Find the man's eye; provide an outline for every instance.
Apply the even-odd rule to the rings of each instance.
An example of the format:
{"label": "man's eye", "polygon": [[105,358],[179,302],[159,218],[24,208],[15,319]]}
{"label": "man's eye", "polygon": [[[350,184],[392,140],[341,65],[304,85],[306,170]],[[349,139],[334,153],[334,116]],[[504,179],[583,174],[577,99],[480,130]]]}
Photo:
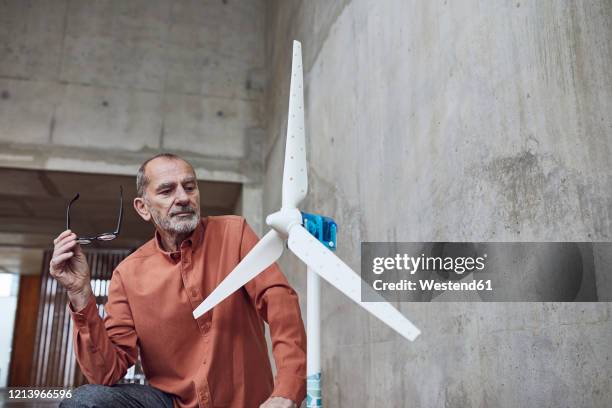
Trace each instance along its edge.
{"label": "man's eye", "polygon": [[165,195],[167,195],[171,192],[168,190],[162,190],[164,191],[160,191],[160,194]]}

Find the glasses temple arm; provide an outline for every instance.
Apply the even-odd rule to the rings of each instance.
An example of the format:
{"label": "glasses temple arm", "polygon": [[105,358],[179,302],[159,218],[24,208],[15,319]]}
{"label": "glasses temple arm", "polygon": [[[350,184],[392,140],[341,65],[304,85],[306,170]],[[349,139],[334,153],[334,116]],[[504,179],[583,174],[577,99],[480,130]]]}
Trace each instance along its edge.
{"label": "glasses temple arm", "polygon": [[66,214],[66,230],[70,229],[70,212],[71,206],[75,201],[79,199],[80,194],[78,192],[74,197],[69,203],[67,207]]}
{"label": "glasses temple arm", "polygon": [[119,234],[121,226],[123,214],[123,195],[122,186],[120,186],[120,204],[118,220],[116,229],[114,233],[117,235]]}

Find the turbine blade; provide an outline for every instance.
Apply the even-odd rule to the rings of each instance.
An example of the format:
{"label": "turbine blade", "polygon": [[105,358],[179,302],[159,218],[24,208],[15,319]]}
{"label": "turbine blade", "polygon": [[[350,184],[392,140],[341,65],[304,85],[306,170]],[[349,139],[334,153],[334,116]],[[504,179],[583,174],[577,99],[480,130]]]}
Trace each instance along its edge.
{"label": "turbine blade", "polygon": [[282,190],[282,208],[296,208],[306,195],[308,186],[304,122],[303,76],[301,46],[300,42],[294,40],[293,45],[293,55],[288,117],[286,143]]}
{"label": "turbine blade", "polygon": [[284,247],[284,241],[276,231],[271,230],[260,240],[233,270],[193,312],[195,318],[199,317],[207,312],[275,262],[282,254]]}
{"label": "turbine blade", "polygon": [[382,302],[361,302],[361,278],[353,270],[310,234],[302,226],[296,225],[290,229],[288,243],[289,249],[320,276],[368,311],[408,340],[414,341],[420,333],[419,329],[415,326],[390,304],[381,298]]}

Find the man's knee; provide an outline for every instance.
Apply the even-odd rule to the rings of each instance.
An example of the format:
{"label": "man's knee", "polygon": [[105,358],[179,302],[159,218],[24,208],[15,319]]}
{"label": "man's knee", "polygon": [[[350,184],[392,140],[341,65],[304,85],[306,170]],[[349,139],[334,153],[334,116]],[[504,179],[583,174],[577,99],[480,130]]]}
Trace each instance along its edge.
{"label": "man's knee", "polygon": [[65,408],[100,408],[111,405],[109,403],[112,398],[111,393],[111,387],[94,384],[85,384],[75,389],[72,393],[72,397],[64,399],[59,406]]}

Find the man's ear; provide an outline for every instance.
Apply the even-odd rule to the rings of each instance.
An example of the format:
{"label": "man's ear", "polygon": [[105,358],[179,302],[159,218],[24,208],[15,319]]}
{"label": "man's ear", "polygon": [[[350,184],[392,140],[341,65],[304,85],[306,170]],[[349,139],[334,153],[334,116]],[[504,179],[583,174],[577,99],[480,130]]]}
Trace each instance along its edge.
{"label": "man's ear", "polygon": [[133,202],[134,209],[135,209],[137,213],[141,216],[142,219],[148,222],[151,218],[151,215],[142,197],[136,197]]}

